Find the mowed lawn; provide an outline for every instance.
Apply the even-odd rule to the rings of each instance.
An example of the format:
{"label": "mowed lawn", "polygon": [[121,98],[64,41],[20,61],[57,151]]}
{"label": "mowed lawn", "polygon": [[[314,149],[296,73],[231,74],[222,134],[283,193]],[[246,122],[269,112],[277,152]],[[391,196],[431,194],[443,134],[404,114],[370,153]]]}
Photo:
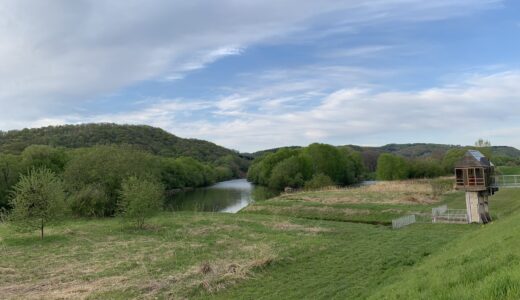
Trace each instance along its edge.
{"label": "mowed lawn", "polygon": [[[459,241],[482,230],[480,225],[416,224],[400,230],[392,230],[388,226],[302,218],[285,215],[250,213],[230,214],[178,212],[162,214],[150,221],[147,230],[136,230],[122,226],[118,219],[87,220],[70,220],[58,226],[49,227],[46,238],[41,242],[37,233],[18,233],[5,225],[0,225],[0,298],[72,298],[105,299],[148,298],[179,299],[209,298],[226,299],[354,299],[365,298],[383,291],[395,291],[392,286],[418,270],[427,262],[458,245]],[[488,226],[494,226],[514,217],[518,207],[516,189],[497,193],[490,207],[500,220]],[[460,193],[451,193],[434,203],[405,204],[428,207],[440,203],[460,204],[464,196]],[[383,203],[399,206],[404,204]]]}

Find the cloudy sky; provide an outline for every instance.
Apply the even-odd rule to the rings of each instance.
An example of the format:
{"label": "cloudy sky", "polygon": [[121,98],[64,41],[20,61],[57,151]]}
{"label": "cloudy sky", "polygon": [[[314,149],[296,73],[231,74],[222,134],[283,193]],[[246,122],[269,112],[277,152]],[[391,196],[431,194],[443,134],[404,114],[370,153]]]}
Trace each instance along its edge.
{"label": "cloudy sky", "polygon": [[313,142],[340,144],[380,145],[388,143],[426,142],[460,144],[471,144],[481,136],[494,144],[520,147],[520,2],[515,0],[372,0],[368,1],[348,0],[309,1],[301,0],[207,0],[43,1],[3,0],[0,4],[0,131],[69,123],[110,122],[159,126],[178,136],[204,139],[244,152],[289,145],[306,145]]}

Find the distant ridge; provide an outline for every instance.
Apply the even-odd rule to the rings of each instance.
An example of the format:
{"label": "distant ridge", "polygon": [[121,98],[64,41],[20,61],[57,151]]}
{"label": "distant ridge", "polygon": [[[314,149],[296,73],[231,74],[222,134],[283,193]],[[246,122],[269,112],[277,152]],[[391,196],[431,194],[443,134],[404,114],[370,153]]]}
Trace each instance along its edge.
{"label": "distant ridge", "polygon": [[22,152],[27,146],[36,144],[70,148],[76,148],[89,147],[97,145],[128,145],[157,155],[173,157],[188,156],[203,161],[212,162],[226,155],[238,156],[237,152],[204,140],[180,138],[162,129],[144,125],[121,125],[109,123],[51,126],[33,129],[14,130],[6,132],[0,132],[0,153],[8,153],[17,154]]}

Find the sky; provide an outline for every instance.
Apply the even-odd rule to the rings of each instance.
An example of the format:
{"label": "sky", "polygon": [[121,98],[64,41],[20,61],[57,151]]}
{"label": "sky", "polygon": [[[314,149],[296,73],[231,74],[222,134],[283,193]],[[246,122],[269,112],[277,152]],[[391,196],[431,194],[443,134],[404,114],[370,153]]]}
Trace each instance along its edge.
{"label": "sky", "polygon": [[520,1],[512,0],[322,0],[200,0],[50,1],[4,0],[0,2],[0,131],[52,125],[109,122],[124,124],[145,124],[162,128],[180,137],[204,139],[243,152],[293,145],[303,146],[316,142],[338,145],[353,144],[372,146],[394,143],[413,143],[417,142],[470,145],[480,138],[490,140],[493,145],[507,145],[520,148]]}

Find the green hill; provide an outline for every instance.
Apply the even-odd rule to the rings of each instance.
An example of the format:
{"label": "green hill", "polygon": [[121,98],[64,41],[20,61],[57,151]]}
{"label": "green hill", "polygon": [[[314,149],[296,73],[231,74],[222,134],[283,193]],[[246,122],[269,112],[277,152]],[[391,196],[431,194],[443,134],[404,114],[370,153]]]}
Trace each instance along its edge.
{"label": "green hill", "polygon": [[517,235],[520,230],[520,214],[518,202],[518,190],[512,189],[499,191],[491,200],[501,207],[496,208],[503,213],[499,220],[478,229],[453,242],[407,272],[402,274],[394,283],[382,289],[373,295],[371,299],[520,299],[520,240]]}
{"label": "green hill", "polygon": [[180,138],[161,129],[143,125],[120,125],[103,123],[105,124],[92,124],[51,126],[34,129],[15,130],[6,132],[0,132],[0,153],[20,154],[27,146],[36,144],[70,148],[80,148],[98,145],[129,145],[157,155],[173,157],[188,156],[203,161],[212,162],[226,155],[238,156],[237,152],[203,140]]}

